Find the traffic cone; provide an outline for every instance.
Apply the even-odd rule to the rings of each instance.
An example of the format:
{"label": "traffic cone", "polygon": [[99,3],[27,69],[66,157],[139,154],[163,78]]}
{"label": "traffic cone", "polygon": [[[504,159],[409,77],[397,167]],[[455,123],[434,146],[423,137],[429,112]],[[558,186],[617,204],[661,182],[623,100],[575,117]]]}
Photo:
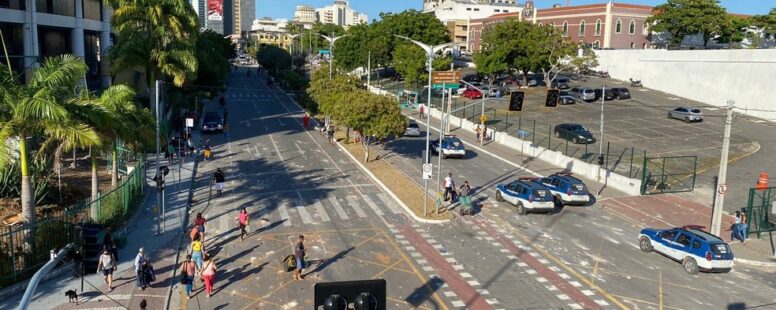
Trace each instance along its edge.
{"label": "traffic cone", "polygon": [[756,185],[756,189],[759,190],[766,190],[764,189],[768,188],[768,176],[767,172],[763,172],[765,171],[761,172],[758,180]]}

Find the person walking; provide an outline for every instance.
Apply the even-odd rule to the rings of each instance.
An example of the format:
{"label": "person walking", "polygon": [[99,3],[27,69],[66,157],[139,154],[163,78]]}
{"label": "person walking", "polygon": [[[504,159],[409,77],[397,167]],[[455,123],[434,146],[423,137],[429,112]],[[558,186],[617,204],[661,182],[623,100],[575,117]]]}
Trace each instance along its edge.
{"label": "person walking", "polygon": [[214,284],[215,276],[217,269],[215,262],[211,259],[210,255],[206,254],[204,258],[205,258],[204,266],[201,270],[202,279],[205,285],[205,289],[208,299],[212,294],[212,289]]}
{"label": "person walking", "polygon": [[204,158],[206,162],[209,161],[212,156],[212,151],[210,147],[206,145],[204,148],[203,153]]}
{"label": "person walking", "polygon": [[310,117],[309,116],[306,112],[305,115],[303,117],[303,126],[305,130],[308,128],[309,124]]}
{"label": "person walking", "polygon": [[141,288],[141,290],[144,290],[143,274],[142,270],[142,266],[143,264],[146,260],[144,254],[144,248],[140,247],[134,261],[135,272],[136,276],[136,286],[137,288]]}
{"label": "person walking", "polygon": [[192,258],[196,265],[198,269],[202,269],[203,261],[204,245],[199,236],[197,236],[193,242],[192,240],[191,247],[191,254]]}
{"label": "person walking", "polygon": [[740,234],[744,241],[749,238],[748,237],[747,230],[748,226],[747,217],[745,208],[743,208],[740,212],[741,223],[739,225]]}
{"label": "person walking", "polygon": [[735,214],[735,218],[733,222],[731,224],[729,231],[731,231],[731,242],[733,242],[737,240],[741,241],[745,246],[746,242],[741,233],[740,227],[741,225],[741,215],[740,211],[736,211]]}
{"label": "person walking", "polygon": [[108,248],[104,248],[102,254],[99,258],[98,263],[97,270],[101,270],[103,272],[104,280],[108,288],[108,292],[112,292],[112,275],[116,268],[116,263],[115,259]]}
{"label": "person walking", "polygon": [[449,174],[444,178],[445,197],[445,201],[451,200],[452,201],[454,197],[453,196],[455,192],[455,184],[451,173],[447,173]]}
{"label": "person walking", "polygon": [[482,138],[485,142],[489,141],[488,132],[487,126],[484,126],[482,132]]}
{"label": "person walking", "polygon": [[182,263],[181,268],[181,281],[185,288],[187,299],[190,299],[194,286],[194,276],[197,272],[197,268],[196,264],[192,259],[192,255],[187,255],[186,260]]}
{"label": "person walking", "polygon": [[247,233],[246,232],[246,227],[248,226],[249,222],[249,216],[247,212],[246,208],[242,208],[240,212],[239,211],[238,221],[241,233],[240,234],[240,239],[243,240]]}
{"label": "person walking", "polygon": [[195,228],[196,227],[197,227],[200,239],[204,242],[205,237],[204,235],[205,231],[205,227],[206,221],[202,214],[203,213],[197,213],[197,215],[194,221]]}
{"label": "person walking", "polygon": [[296,262],[296,268],[294,271],[293,276],[294,280],[302,280],[303,278],[301,274],[304,267],[304,259],[306,254],[304,244],[304,235],[299,235],[298,240],[294,248],[294,254]]}
{"label": "person walking", "polygon": [[458,193],[459,197],[464,197],[469,196],[470,192],[471,192],[471,188],[467,180],[466,179],[460,187]]}
{"label": "person walking", "polygon": [[419,115],[421,119],[424,119],[425,117],[425,112],[424,114],[425,110],[424,105],[420,105],[419,108]]}
{"label": "person walking", "polygon": [[481,129],[479,124],[477,124],[474,130],[476,135],[476,141],[479,142],[480,142],[481,134]]}
{"label": "person walking", "polygon": [[213,182],[215,183],[217,192],[217,197],[220,197],[224,188],[225,176],[225,175],[221,168],[217,168],[217,169],[213,176]]}
{"label": "person walking", "polygon": [[334,137],[335,127],[332,125],[330,125],[327,129],[327,135],[329,142],[329,143],[333,144],[334,142]]}
{"label": "person walking", "polygon": [[173,164],[174,160],[174,156],[176,151],[174,145],[173,147],[173,143],[178,143],[175,140],[169,144],[168,145],[167,149],[168,157],[168,162],[171,166]]}

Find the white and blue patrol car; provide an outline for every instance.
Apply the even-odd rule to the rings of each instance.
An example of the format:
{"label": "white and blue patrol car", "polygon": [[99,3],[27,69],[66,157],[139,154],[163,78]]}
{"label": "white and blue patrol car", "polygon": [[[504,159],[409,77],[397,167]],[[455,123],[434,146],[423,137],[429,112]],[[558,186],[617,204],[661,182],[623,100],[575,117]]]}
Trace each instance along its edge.
{"label": "white and blue patrol car", "polygon": [[434,140],[430,142],[430,148],[432,152],[440,155],[443,159],[449,157],[453,157],[464,158],[466,154],[463,142],[458,138],[454,135],[446,135],[442,137],[441,146],[440,141]]}
{"label": "white and blue patrol car", "polygon": [[539,183],[534,179],[522,178],[507,184],[497,184],[496,195],[496,201],[506,201],[516,206],[519,215],[524,215],[528,211],[535,211],[552,212],[555,206],[552,195],[549,190]]}
{"label": "white and blue patrol car", "polygon": [[560,205],[587,205],[591,200],[590,195],[586,186],[582,181],[574,177],[569,173],[556,173],[541,179],[541,184],[551,191],[553,195]]}
{"label": "white and blue patrol car", "polygon": [[681,227],[666,229],[660,229],[646,228],[641,230],[639,234],[639,246],[642,251],[647,252],[655,251],[681,263],[686,272],[690,274],[696,274],[700,271],[725,273],[732,269],[734,262],[734,255],[728,244],[720,238],[702,230],[703,226],[689,225]]}

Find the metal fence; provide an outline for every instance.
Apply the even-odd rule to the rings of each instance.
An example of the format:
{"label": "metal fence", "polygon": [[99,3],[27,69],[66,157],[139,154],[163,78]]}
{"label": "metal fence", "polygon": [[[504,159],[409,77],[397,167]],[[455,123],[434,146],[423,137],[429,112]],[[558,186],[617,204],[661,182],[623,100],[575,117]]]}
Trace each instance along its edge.
{"label": "metal fence", "polygon": [[749,225],[747,229],[747,234],[754,232],[759,239],[763,233],[768,233],[770,238],[772,238],[772,232],[776,230],[776,213],[774,213],[774,200],[776,200],[776,187],[770,187],[763,189],[751,188],[749,192],[749,197],[746,212]]}
{"label": "metal fence", "polygon": [[35,224],[0,228],[0,288],[8,286],[12,284],[29,278],[50,259],[50,251],[58,249],[74,241],[73,230],[73,225],[84,222],[94,222],[107,225],[118,225],[125,222],[138,206],[145,186],[145,162],[142,158],[136,162],[135,168],[124,177],[117,187],[105,194],[100,194],[94,201],[90,198],[78,204],[70,206],[41,218]]}
{"label": "metal fence", "polygon": [[668,193],[685,192],[694,190],[697,168],[697,156],[648,157],[644,154],[643,165],[641,194],[645,195],[652,194]]}

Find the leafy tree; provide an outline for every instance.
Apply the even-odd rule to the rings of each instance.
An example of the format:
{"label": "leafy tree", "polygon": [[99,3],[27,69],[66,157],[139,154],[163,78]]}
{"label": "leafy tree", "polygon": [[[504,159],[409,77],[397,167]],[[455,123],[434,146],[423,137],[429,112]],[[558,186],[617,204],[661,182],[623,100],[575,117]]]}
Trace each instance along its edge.
{"label": "leafy tree", "polygon": [[399,106],[393,98],[386,96],[373,94],[365,90],[360,89],[346,94],[339,99],[340,103],[339,108],[343,110],[337,119],[341,124],[358,131],[362,137],[361,142],[362,148],[364,152],[364,161],[368,163],[371,142],[375,139],[379,141],[390,136],[397,136],[401,135],[406,127],[406,119],[401,113]]}
{"label": "leafy tree", "polygon": [[704,40],[704,47],[706,47],[709,41],[715,36],[721,33],[727,20],[727,14],[724,8],[720,5],[718,0],[667,0],[666,3],[656,6],[653,10],[653,15],[646,19],[646,23],[653,25],[652,30],[656,32],[666,32],[670,34],[670,44],[673,46],[680,46],[685,36],[690,35],[701,34]]}
{"label": "leafy tree", "polygon": [[333,74],[332,79],[328,79],[328,68],[322,68],[313,72],[310,86],[307,91],[310,96],[317,102],[319,111],[325,115],[331,116],[335,119],[341,119],[343,110],[339,107],[340,99],[347,94],[357,91],[360,87],[361,83],[359,79],[349,75],[337,74]]}
{"label": "leafy tree", "polygon": [[597,57],[594,51],[588,46],[583,44],[578,47],[581,51],[581,55],[577,55],[571,56],[569,62],[569,66],[574,69],[577,73],[587,71],[599,65]]}
{"label": "leafy tree", "polygon": [[727,15],[725,23],[722,26],[719,35],[715,40],[720,43],[727,43],[729,48],[740,47],[740,43],[746,38],[746,34],[751,25],[751,21],[750,19],[732,15]]}
{"label": "leafy tree", "polygon": [[753,23],[756,26],[761,28],[763,32],[764,39],[772,39],[770,40],[776,39],[776,7],[770,10],[769,14],[765,15],[758,15],[752,17]]}
{"label": "leafy tree", "polygon": [[235,56],[236,47],[231,40],[209,29],[199,34],[197,38],[196,47],[196,56],[198,67],[194,83],[198,85],[220,87],[223,83],[230,70],[229,60]]}
{"label": "leafy tree", "polygon": [[509,54],[511,51],[511,47],[505,44],[501,44],[500,38],[496,37],[499,33],[490,28],[488,32],[484,32],[482,48],[479,52],[475,52],[472,57],[478,73],[488,76],[492,87],[492,82],[497,74],[507,71],[509,68],[507,63]]}
{"label": "leafy tree", "polygon": [[277,74],[281,71],[287,70],[291,68],[291,56],[286,50],[271,44],[260,44],[256,55],[255,56],[257,62],[268,70]]}
{"label": "leafy tree", "polygon": [[404,77],[404,83],[414,89],[418,89],[420,85],[425,84],[428,78],[427,72],[426,61],[427,57],[425,52],[419,47],[411,43],[402,43],[393,51],[393,65],[396,71]]}

